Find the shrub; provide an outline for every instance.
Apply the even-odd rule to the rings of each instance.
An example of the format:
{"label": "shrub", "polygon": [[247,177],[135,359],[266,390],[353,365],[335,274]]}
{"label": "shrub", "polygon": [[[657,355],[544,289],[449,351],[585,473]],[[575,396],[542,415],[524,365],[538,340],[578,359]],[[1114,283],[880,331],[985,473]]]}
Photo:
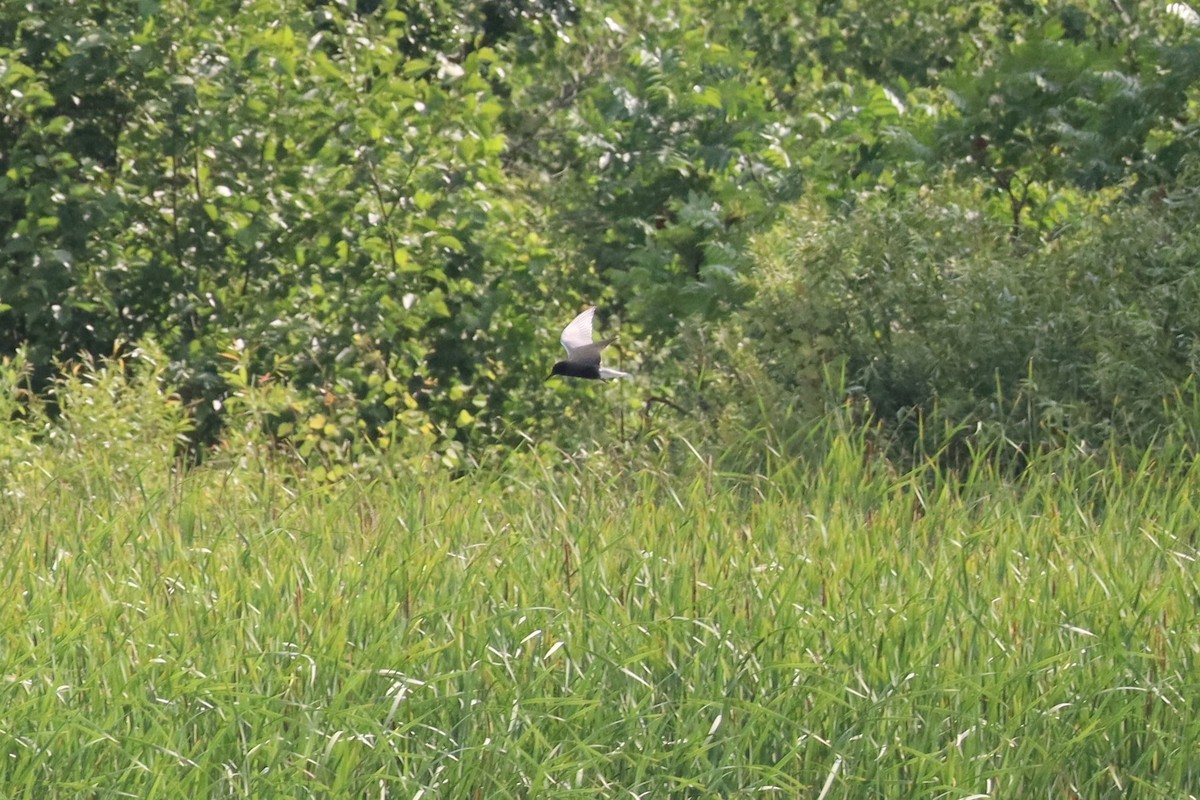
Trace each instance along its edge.
{"label": "shrub", "polygon": [[946,183],[906,199],[873,198],[839,220],[811,203],[793,208],[788,219],[759,241],[758,295],[743,317],[749,340],[769,379],[796,397],[810,398],[832,364],[869,398],[873,415],[898,433],[907,447],[934,430],[994,426],[1024,448],[1065,437],[1150,439],[1168,425],[1176,400],[1190,398],[1200,350],[1200,286],[1193,267],[1200,255],[1200,202],[1188,191],[1156,207],[1115,206],[1086,211],[1081,200],[1066,234],[1032,243],[1011,241],[1003,219],[971,210],[984,206],[982,185]]}

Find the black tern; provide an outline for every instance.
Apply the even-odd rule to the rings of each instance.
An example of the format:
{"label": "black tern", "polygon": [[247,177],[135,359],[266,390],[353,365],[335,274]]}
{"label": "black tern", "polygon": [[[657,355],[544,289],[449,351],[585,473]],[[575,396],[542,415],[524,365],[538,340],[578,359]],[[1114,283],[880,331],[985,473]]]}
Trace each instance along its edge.
{"label": "black tern", "polygon": [[625,377],[630,377],[628,373],[600,366],[602,350],[617,339],[614,337],[599,341],[593,341],[593,319],[596,307],[590,307],[574,318],[562,332],[561,341],[567,352],[567,358],[554,364],[550,378],[558,375],[583,379],[606,380]]}

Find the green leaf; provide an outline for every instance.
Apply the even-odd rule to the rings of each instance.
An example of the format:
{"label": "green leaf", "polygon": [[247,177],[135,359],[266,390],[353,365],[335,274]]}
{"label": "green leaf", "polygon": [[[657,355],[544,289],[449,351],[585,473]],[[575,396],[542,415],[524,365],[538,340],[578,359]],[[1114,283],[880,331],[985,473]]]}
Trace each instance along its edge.
{"label": "green leaf", "polygon": [[417,58],[407,61],[404,65],[403,70],[403,74],[410,77],[422,75],[428,72],[432,69],[431,63],[424,59]]}
{"label": "green leaf", "polygon": [[715,87],[709,86],[704,87],[695,87],[693,94],[695,101],[698,105],[720,109],[722,106],[722,102],[720,93]]}
{"label": "green leaf", "polygon": [[465,252],[465,247],[459,239],[452,235],[448,234],[442,234],[435,238],[435,243],[439,246],[452,250],[457,253],[461,253]]}

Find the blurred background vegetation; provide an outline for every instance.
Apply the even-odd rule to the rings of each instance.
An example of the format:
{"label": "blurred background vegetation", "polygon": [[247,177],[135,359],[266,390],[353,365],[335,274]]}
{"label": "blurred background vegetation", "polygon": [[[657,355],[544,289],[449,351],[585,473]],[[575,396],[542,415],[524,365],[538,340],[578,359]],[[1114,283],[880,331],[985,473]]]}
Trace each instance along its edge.
{"label": "blurred background vegetation", "polygon": [[[652,443],[684,424],[720,440],[746,430],[802,424],[841,404],[898,457],[1001,439],[1018,451],[1113,439],[1143,445],[1167,434],[1195,444],[1200,421],[1195,382],[1200,361],[1200,17],[1187,4],[1096,0],[910,1],[890,6],[864,0],[520,0],[475,2],[370,0],[34,0],[0,5],[0,338],[8,455],[67,426],[165,425],[189,460],[265,444],[330,478],[376,463],[470,465],[526,441],[576,449],[601,434]],[[545,384],[563,323],[594,302],[604,335],[621,334],[613,359],[638,377],[625,385]]]}

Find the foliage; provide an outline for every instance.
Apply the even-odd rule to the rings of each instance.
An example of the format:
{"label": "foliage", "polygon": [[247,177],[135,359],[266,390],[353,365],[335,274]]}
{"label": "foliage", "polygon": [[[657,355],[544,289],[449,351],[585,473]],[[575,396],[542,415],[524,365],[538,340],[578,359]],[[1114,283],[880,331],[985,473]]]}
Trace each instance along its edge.
{"label": "foliage", "polygon": [[[1187,8],[1097,0],[918,0],[888,7],[864,0],[517,0],[284,0],[72,0],[0,4],[0,517],[7,592],[0,636],[0,730],[7,736],[0,780],[9,796],[756,796],[1171,797],[1200,794],[1194,522],[1200,423],[1200,177],[1197,33]],[[544,382],[562,323],[596,303],[598,335],[621,337],[607,353],[636,377],[613,384]]]}
{"label": "foliage", "polygon": [[514,82],[514,96],[527,113],[513,113],[514,141],[510,156],[523,171],[557,176],[540,190],[541,202],[556,211],[552,222],[577,246],[579,255],[653,333],[671,333],[673,317],[698,313],[710,315],[737,305],[745,296],[737,277],[749,267],[743,246],[747,230],[772,217],[774,206],[795,196],[801,186],[789,167],[794,138],[780,115],[771,111],[768,88],[753,80],[747,53],[718,43],[709,28],[665,25],[613,14],[580,31],[584,45],[561,44],[546,57],[560,80],[532,74]]}
{"label": "foliage", "polygon": [[[119,323],[119,307],[82,289],[84,283],[112,277],[116,266],[106,234],[121,210],[110,193],[112,173],[118,166],[117,140],[142,93],[154,91],[142,81],[145,63],[123,57],[141,26],[129,14],[108,13],[104,3],[70,3],[48,16],[29,14],[18,4],[6,4],[0,12],[0,221],[0,241],[5,263],[0,272],[0,346],[6,354],[27,342],[29,358],[42,383],[48,377],[53,356],[87,351],[107,352]],[[92,259],[93,250],[104,251],[101,257]]]}
{"label": "foliage", "polygon": [[968,173],[986,175],[1009,204],[1013,237],[1022,235],[1024,213],[1041,214],[1049,186],[1068,183],[1090,190],[1126,183],[1138,191],[1172,186],[1186,156],[1195,154],[1195,124],[1187,110],[1195,104],[1194,87],[1200,77],[1200,41],[1194,36],[1180,37],[1178,29],[1161,27],[1117,35],[1097,15],[1090,19],[1075,10],[1027,28],[1022,37],[995,51],[992,58],[960,72],[947,84],[958,113],[946,116],[938,132],[938,145],[947,159]]}
{"label": "foliage", "polygon": [[[1036,382],[1038,402],[1098,425],[1121,416],[1105,404],[1156,409],[1192,375],[1177,364],[1160,365],[1140,384],[1136,342],[1164,347],[1149,333],[1162,308],[1118,331],[1072,322],[1070,347],[1049,345],[1062,331],[988,336],[971,315],[1003,325],[1065,317],[1079,287],[1032,296],[1028,280],[1063,281],[1050,265],[1092,275],[1108,215],[1180,244],[1168,285],[1190,252],[1186,213],[1157,214],[1188,193],[1196,151],[1198,32],[1180,9],[1129,9],[1110,1],[1004,0],[976,5],[924,0],[886,9],[859,0],[630,2],[579,0],[281,3],[76,1],[51,9],[38,3],[0,6],[0,354],[25,360],[29,404],[78,359],[129,355],[132,342],[157,341],[169,362],[161,382],[192,417],[193,458],[257,435],[305,458],[319,475],[344,475],[392,449],[459,467],[532,437],[574,448],[612,425],[649,404],[676,396],[703,414],[750,395],[782,412],[796,404],[737,353],[742,335],[797,347],[762,359],[806,377],[800,408],[824,408],[827,372],[869,381],[879,414],[941,402],[950,419],[974,418],[967,405],[1022,406]],[[586,304],[600,304],[603,326],[623,336],[615,355],[643,375],[627,389],[542,384],[559,325]],[[889,325],[946,336],[951,314],[974,339],[877,362]],[[782,223],[828,229],[806,244],[800,267],[765,242]],[[784,294],[794,269],[800,281],[840,287],[832,310]],[[793,301],[810,312],[809,322],[763,327]],[[1130,294],[1107,302],[1140,309],[1144,286],[1117,281]],[[1185,352],[1191,328],[1181,323],[1165,333]],[[1008,312],[987,298],[1008,292],[1021,303]],[[1126,415],[1165,425],[1163,413]]]}
{"label": "foliage", "polygon": [[[751,433],[743,445],[773,455],[761,474],[719,469],[702,455],[702,440],[633,455],[609,447],[572,458],[549,448],[521,448],[499,468],[454,480],[442,470],[417,481],[306,482],[272,459],[172,469],[173,426],[108,427],[119,415],[176,420],[178,411],[133,383],[114,393],[118,372],[62,386],[60,402],[89,427],[86,442],[46,436],[32,455],[39,469],[7,470],[0,507],[7,529],[0,555],[10,586],[0,636],[0,729],[8,732],[0,775],[8,796],[50,798],[86,795],[564,797],[585,795],[907,797],[944,785],[965,795],[1129,797],[1187,796],[1200,788],[1194,752],[1200,740],[1196,544],[1189,537],[1200,487],[1194,452],[1168,440],[1129,462],[1116,450],[1057,452],[1033,459],[1019,485],[1001,478],[982,448],[956,478],[929,462],[907,473],[873,452],[842,415],[830,417],[803,440]],[[0,422],[2,443],[20,423]]]}
{"label": "foliage", "polygon": [[[227,392],[223,354],[234,353],[257,380],[285,380],[317,391],[300,425],[313,423],[318,410],[334,423],[306,428],[325,430],[334,450],[368,437],[380,445],[438,427],[446,448],[511,391],[529,360],[530,324],[504,310],[545,282],[542,249],[503,186],[498,157],[505,144],[490,78],[496,56],[481,46],[454,60],[441,52],[404,55],[405,11],[388,7],[360,16],[335,7],[249,3],[230,16],[219,4],[126,4],[107,14],[84,4],[49,20],[23,18],[10,26],[16,47],[6,51],[9,135],[4,192],[8,265],[4,271],[8,350],[25,340],[44,380],[51,356],[111,351],[117,339],[154,334],[174,357],[174,378],[211,437],[211,410]],[[110,104],[85,94],[95,84],[118,97]]]}
{"label": "foliage", "polygon": [[[818,412],[824,364],[840,363],[850,384],[862,387],[876,416],[906,429],[905,443],[927,433],[938,437],[943,425],[973,428],[980,423],[999,426],[1010,440],[1025,448],[1077,439],[1104,440],[1114,433],[1142,442],[1154,437],[1193,404],[1200,296],[1193,267],[1200,243],[1195,234],[1199,209],[1194,192],[1181,192],[1150,209],[1117,205],[1090,209],[1087,218],[1096,220],[1022,250],[1011,247],[1002,218],[971,211],[982,203],[983,186],[965,190],[950,182],[903,202],[878,198],[838,220],[819,207],[801,207],[758,245],[764,269],[757,299],[746,311],[748,336],[770,379],[804,400],[811,413]],[[1087,196],[1063,189],[1057,193],[1065,218],[1076,218]]]}

